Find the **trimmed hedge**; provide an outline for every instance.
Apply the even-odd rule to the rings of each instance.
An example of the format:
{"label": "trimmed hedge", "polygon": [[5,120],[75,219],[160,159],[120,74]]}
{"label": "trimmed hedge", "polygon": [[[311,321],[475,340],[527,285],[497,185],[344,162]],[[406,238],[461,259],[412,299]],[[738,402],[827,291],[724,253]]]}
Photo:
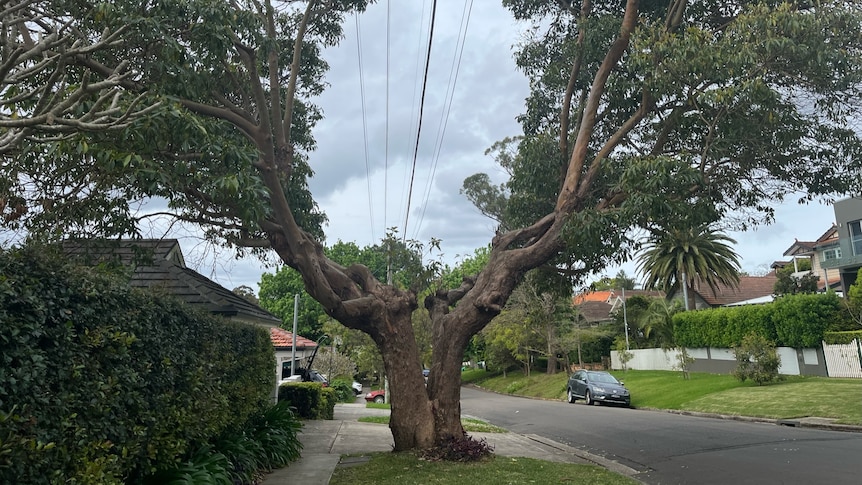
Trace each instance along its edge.
{"label": "trimmed hedge", "polygon": [[862,330],[855,331],[831,332],[825,332],[824,337],[824,341],[828,344],[850,344],[855,339],[862,341]]}
{"label": "trimmed hedge", "polygon": [[326,419],[330,420],[334,418],[334,407],[337,400],[336,391],[329,387],[323,387],[320,383],[312,382],[304,382],[302,383],[287,383],[283,384],[279,387],[278,398],[279,402],[285,401],[295,408],[298,415],[303,418],[308,419]]}
{"label": "trimmed hedge", "polygon": [[755,334],[774,342],[779,346],[800,348],[818,346],[828,328],[841,318],[840,314],[841,310],[840,301],[834,293],[825,294],[808,294],[786,295],[769,304],[718,308],[677,313],[673,316],[674,338],[677,345],[693,348],[706,347],[730,348],[738,346],[746,335]]}
{"label": "trimmed hedge", "polygon": [[275,359],[268,332],[261,328],[234,323],[196,311],[173,299],[129,288],[127,281],[97,268],[77,267],[43,249],[0,251],[0,483],[135,483],[154,471],[174,466],[181,455],[232,428],[238,428],[269,405]]}

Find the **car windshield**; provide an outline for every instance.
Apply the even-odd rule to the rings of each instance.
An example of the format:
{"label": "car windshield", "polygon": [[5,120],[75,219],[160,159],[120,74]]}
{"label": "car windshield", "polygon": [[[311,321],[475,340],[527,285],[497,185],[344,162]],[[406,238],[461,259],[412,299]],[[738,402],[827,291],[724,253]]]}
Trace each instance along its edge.
{"label": "car windshield", "polygon": [[619,382],[612,375],[604,373],[590,373],[589,376],[590,381],[595,382],[601,383],[605,383],[618,384]]}

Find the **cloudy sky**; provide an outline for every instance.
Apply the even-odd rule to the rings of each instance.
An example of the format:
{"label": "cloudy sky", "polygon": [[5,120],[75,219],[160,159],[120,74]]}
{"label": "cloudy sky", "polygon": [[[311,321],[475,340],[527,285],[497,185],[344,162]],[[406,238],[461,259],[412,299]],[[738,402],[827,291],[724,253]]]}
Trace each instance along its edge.
{"label": "cloudy sky", "polygon": [[[527,26],[515,22],[499,1],[476,1],[469,10],[463,1],[440,0],[438,4],[421,132],[417,150],[417,125],[431,2],[379,2],[369,7],[356,24],[354,17],[347,19],[344,42],[324,53],[331,67],[327,77],[330,87],[319,101],[325,116],[315,130],[318,148],[310,157],[316,174],[309,184],[316,199],[329,218],[326,242],[353,241],[360,246],[374,244],[384,237],[386,228],[395,227],[409,238],[426,243],[434,237],[442,240],[443,259],[451,265],[490,241],[495,224],[480,214],[459,192],[463,179],[482,171],[501,183],[505,176],[483,152],[497,140],[520,133],[516,117],[523,112],[528,88],[526,77],[515,68],[512,52]],[[754,274],[765,272],[795,240],[816,240],[834,220],[831,206],[820,203],[800,206],[793,202],[778,207],[775,224],[745,233],[731,233],[744,270]],[[243,284],[256,289],[262,272],[274,272],[255,259],[235,260],[232,251],[209,247],[190,238],[181,243],[191,265],[230,289]],[[387,79],[387,6],[390,14],[388,84]],[[409,216],[406,212],[411,175],[413,179]],[[633,263],[621,267],[631,276],[635,273]],[[607,268],[602,274],[614,275],[620,268]],[[414,149],[418,157],[413,171]]]}

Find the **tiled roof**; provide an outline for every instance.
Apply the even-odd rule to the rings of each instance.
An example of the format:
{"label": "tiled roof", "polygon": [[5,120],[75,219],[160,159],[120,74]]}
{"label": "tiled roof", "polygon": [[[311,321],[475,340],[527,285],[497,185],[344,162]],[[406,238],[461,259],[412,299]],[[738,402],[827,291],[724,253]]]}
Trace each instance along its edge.
{"label": "tiled roof", "polygon": [[837,227],[834,223],[827,231],[816,240],[816,243],[821,243],[833,240],[834,239],[838,239]]}
{"label": "tiled roof", "polygon": [[[613,290],[606,290],[581,293],[573,297],[573,305],[578,306],[584,302],[593,301],[610,303],[618,298],[622,298],[622,289],[615,289]],[[637,290],[625,290],[625,296],[627,300],[634,296],[643,296],[651,298],[665,298],[664,292],[651,290]]]}
{"label": "tiled roof", "polygon": [[579,305],[584,302],[588,301],[599,302],[608,302],[612,297],[614,292],[611,290],[605,290],[601,291],[593,291],[581,293],[573,297],[573,305]]}
{"label": "tiled roof", "polygon": [[269,326],[276,326],[282,323],[281,319],[193,270],[185,266],[177,239],[156,240],[152,239],[111,241],[99,240],[72,240],[64,242],[63,247],[66,252],[84,260],[85,264],[94,264],[104,262],[115,262],[134,269],[129,283],[133,287],[160,290],[177,297],[187,303],[215,314],[253,322]]}
{"label": "tiled roof", "polygon": [[[282,348],[286,347],[291,348],[293,345],[293,333],[277,327],[270,328],[271,339],[275,348]],[[315,342],[302,336],[298,336],[296,342],[296,348],[299,349],[313,348],[318,346]]]}
{"label": "tiled roof", "polygon": [[805,255],[810,255],[813,251],[816,245],[816,242],[810,241],[800,241],[796,240],[783,254],[784,256]]}
{"label": "tiled roof", "polygon": [[777,278],[774,271],[764,276],[739,276],[739,285],[735,288],[719,284],[714,292],[709,286],[704,283],[699,284],[694,290],[711,306],[719,306],[757,298],[772,295]]}
{"label": "tiled roof", "polygon": [[578,307],[579,314],[587,323],[594,323],[606,321],[613,319],[610,315],[612,305],[606,302],[600,301],[583,301]]}
{"label": "tiled roof", "polygon": [[783,254],[784,256],[805,255],[811,255],[818,246],[832,241],[837,239],[837,226],[833,223],[816,241],[802,241],[796,240]]}

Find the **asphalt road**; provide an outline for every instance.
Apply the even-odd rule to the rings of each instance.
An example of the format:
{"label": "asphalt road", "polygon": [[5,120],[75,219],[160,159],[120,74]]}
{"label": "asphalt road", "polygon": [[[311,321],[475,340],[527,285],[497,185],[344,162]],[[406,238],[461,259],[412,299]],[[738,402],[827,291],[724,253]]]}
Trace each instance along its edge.
{"label": "asphalt road", "polygon": [[637,470],[636,479],[651,484],[862,484],[862,433],[832,431],[682,415],[609,406],[586,406],[582,401],[572,404],[499,395],[470,388],[462,388],[462,413],[476,417],[518,433],[539,435],[603,457]]}

